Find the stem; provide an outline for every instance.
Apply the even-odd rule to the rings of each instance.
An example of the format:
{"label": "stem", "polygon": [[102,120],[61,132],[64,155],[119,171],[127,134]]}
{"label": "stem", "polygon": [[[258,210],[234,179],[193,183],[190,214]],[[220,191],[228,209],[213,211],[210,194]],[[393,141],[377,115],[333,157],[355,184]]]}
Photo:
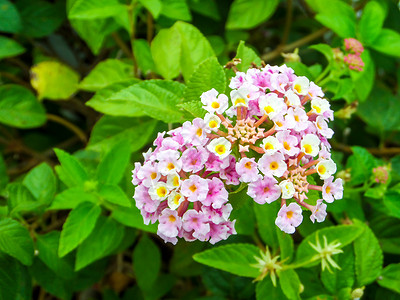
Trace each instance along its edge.
{"label": "stem", "polygon": [[153,38],[154,30],[154,25],[153,18],[150,12],[148,12],[147,15],[147,42],[150,44]]}
{"label": "stem", "polygon": [[276,132],[275,127],[276,126],[274,123],[274,126],[266,132],[264,133],[264,137],[267,137],[271,135]]}
{"label": "stem", "polygon": [[316,77],[315,83],[318,85],[320,85],[320,80],[325,77],[328,73],[330,71],[331,67],[330,62],[317,78]]}
{"label": "stem", "polygon": [[74,132],[81,141],[86,144],[87,140],[85,133],[78,127],[70,122],[56,115],[50,114],[46,114],[48,120],[58,123],[63,126]]}
{"label": "stem", "polygon": [[283,48],[287,41],[289,36],[292,20],[293,12],[293,5],[292,0],[287,0],[287,6],[286,15],[285,26],[283,36],[281,42],[282,48]]}
{"label": "stem", "polygon": [[268,115],[264,114],[254,125],[254,127],[257,127],[261,125],[268,117]]}
{"label": "stem", "polygon": [[308,189],[317,190],[318,191],[322,191],[322,186],[310,185],[308,185]]}
{"label": "stem", "polygon": [[116,32],[115,32],[111,34],[112,37],[118,46],[119,46],[126,56],[132,59],[132,52],[129,48]]}
{"label": "stem", "polygon": [[258,153],[263,154],[265,153],[263,149],[259,147],[253,145],[249,145],[249,147]]}
{"label": "stem", "polygon": [[128,14],[131,31],[130,34],[130,39],[132,52],[132,59],[134,66],[134,77],[138,77],[138,69],[137,62],[134,51],[134,43],[136,32],[136,19],[133,15],[134,13],[134,9],[136,5],[136,1],[132,1],[132,4],[128,6]]}

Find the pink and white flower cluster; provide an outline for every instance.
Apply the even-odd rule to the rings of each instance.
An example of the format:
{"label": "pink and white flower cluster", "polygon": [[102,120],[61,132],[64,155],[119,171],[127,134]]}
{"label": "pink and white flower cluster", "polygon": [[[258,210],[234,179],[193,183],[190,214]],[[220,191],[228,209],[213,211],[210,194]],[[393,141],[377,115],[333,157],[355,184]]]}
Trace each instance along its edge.
{"label": "pink and white flower cluster", "polygon": [[[134,197],[146,223],[159,221],[158,234],[166,241],[176,243],[178,236],[190,241],[196,239],[213,243],[235,234],[234,223],[228,220],[232,207],[228,202],[227,185],[237,185],[241,183],[247,184],[247,194],[259,204],[268,204],[280,199],[281,205],[275,223],[284,232],[293,233],[303,220],[303,210],[311,210],[311,221],[322,222],[326,216],[326,204],[343,197],[342,179],[333,180],[337,165],[331,159],[329,141],[334,132],[328,126],[328,122],[333,119],[333,113],[320,87],[302,76],[296,76],[293,70],[285,65],[280,67],[267,65],[260,69],[252,68],[245,73],[238,71],[230,83],[230,98],[213,89],[202,94],[201,101],[207,113],[203,119],[197,118],[169,132],[167,137],[160,133],[154,143],[155,151],[146,153],[144,165],[136,163],[132,181],[136,188]],[[308,190],[321,191],[321,199],[308,199]],[[312,182],[308,176],[316,177]],[[321,185],[310,184],[316,181]]]}
{"label": "pink and white flower cluster", "polygon": [[344,40],[345,50],[347,53],[344,57],[344,61],[348,66],[349,68],[360,72],[364,70],[363,69],[365,65],[361,57],[362,52],[364,51],[364,47],[362,45],[357,39],[352,38],[348,38]]}

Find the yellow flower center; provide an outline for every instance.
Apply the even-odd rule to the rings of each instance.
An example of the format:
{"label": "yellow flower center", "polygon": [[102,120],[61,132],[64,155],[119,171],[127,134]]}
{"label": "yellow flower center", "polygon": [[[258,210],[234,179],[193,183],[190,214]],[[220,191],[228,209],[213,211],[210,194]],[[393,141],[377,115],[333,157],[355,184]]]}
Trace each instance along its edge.
{"label": "yellow flower center", "polygon": [[223,145],[217,145],[215,148],[216,153],[218,153],[220,155],[224,154],[226,151],[226,147]]}
{"label": "yellow flower center", "polygon": [[177,176],[176,175],[173,179],[172,183],[174,187],[175,185],[175,187],[179,186],[179,177]]}
{"label": "yellow flower center", "polygon": [[264,148],[266,149],[264,150],[270,150],[274,149],[273,145],[270,143],[266,143]]}
{"label": "yellow flower center", "polygon": [[296,122],[299,122],[300,120],[298,115],[295,115],[294,118]]}
{"label": "yellow flower center", "polygon": [[297,83],[294,87],[294,89],[298,92],[296,93],[301,93],[301,89],[302,90],[300,85],[298,84]]}
{"label": "yellow flower center", "polygon": [[291,219],[293,216],[293,211],[288,211],[286,214],[288,219]]}
{"label": "yellow flower center", "polygon": [[270,164],[270,168],[271,170],[275,170],[278,169],[279,166],[277,162],[273,161],[275,162],[273,162]]}
{"label": "yellow flower center", "polygon": [[321,113],[321,108],[317,106],[313,105],[315,106],[312,106],[314,110],[318,113]]}
{"label": "yellow flower center", "polygon": [[290,145],[285,141],[283,144],[284,148],[288,151],[291,149]]}
{"label": "yellow flower center", "polygon": [[304,144],[304,149],[307,154],[310,154],[312,151],[312,149],[311,145],[307,144],[305,146]]}
{"label": "yellow flower center", "polygon": [[203,131],[202,130],[201,128],[198,128],[196,132],[196,135],[200,137],[201,136]]}
{"label": "yellow flower center", "polygon": [[157,173],[156,172],[152,172],[154,173],[151,173],[150,178],[151,176],[152,181],[153,180],[157,177]]}
{"label": "yellow flower center", "polygon": [[326,170],[326,167],[324,165],[320,165],[318,168],[318,172],[321,174],[325,174]]}
{"label": "yellow flower center", "polygon": [[169,220],[172,224],[173,223],[176,221],[176,218],[172,215],[169,216]]}
{"label": "yellow flower center", "polygon": [[175,196],[173,200],[173,203],[176,205],[178,205],[180,200],[181,196],[182,195],[179,194],[175,195]]}
{"label": "yellow flower center", "polygon": [[245,168],[249,169],[253,168],[251,166],[251,162],[249,161],[250,162],[246,162],[244,166],[245,166]]}
{"label": "yellow flower center", "polygon": [[158,188],[156,192],[157,192],[157,195],[161,198],[165,197],[167,193],[167,191],[165,187],[163,186],[162,186]]}
{"label": "yellow flower center", "polygon": [[213,103],[212,101],[211,107],[215,109],[217,109],[221,106],[220,105],[218,102],[214,101]]}
{"label": "yellow flower center", "polygon": [[190,189],[189,190],[193,192],[194,193],[197,189],[196,185],[194,184],[188,188]]}
{"label": "yellow flower center", "polygon": [[235,101],[235,105],[241,104],[245,104],[246,103],[244,99],[242,98],[237,98]]}
{"label": "yellow flower center", "polygon": [[209,123],[209,127],[212,128],[216,128],[218,126],[218,122],[214,120],[211,120]]}
{"label": "yellow flower center", "polygon": [[174,164],[170,162],[167,166],[168,170],[171,170],[175,168]]}
{"label": "yellow flower center", "polygon": [[326,191],[327,194],[329,194],[331,190],[331,187],[329,186],[327,186],[325,191]]}
{"label": "yellow flower center", "polygon": [[266,112],[268,114],[274,111],[274,110],[271,106],[268,106],[264,107],[264,109]]}

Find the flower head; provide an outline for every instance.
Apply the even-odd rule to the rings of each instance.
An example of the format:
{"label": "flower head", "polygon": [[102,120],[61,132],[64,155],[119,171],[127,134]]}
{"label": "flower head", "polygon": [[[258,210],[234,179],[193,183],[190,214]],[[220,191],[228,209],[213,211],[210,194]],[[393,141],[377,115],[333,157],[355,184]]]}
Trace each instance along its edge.
{"label": "flower head", "polygon": [[328,271],[332,273],[330,266],[331,267],[336,268],[340,270],[341,269],[337,263],[332,259],[332,255],[338,254],[344,252],[339,248],[342,244],[336,241],[335,241],[329,244],[328,243],[327,238],[324,234],[323,238],[324,242],[324,246],[322,247],[319,240],[319,236],[317,234],[316,239],[316,244],[311,244],[313,243],[309,242],[310,246],[317,252],[319,253],[314,256],[317,259],[321,259],[321,264],[322,270],[327,269],[328,269]]}

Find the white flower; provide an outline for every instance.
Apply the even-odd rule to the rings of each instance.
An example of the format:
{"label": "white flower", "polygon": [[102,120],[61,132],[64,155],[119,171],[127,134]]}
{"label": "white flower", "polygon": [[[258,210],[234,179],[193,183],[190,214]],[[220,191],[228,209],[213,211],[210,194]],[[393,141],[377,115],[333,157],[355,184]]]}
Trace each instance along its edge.
{"label": "white flower", "polygon": [[307,155],[313,156],[313,157],[317,155],[319,151],[319,147],[320,141],[318,137],[316,135],[312,134],[308,134],[304,136],[301,142],[301,150]]}
{"label": "white flower", "polygon": [[285,94],[285,98],[286,96],[288,106],[300,106],[301,103],[300,100],[299,96],[292,91],[293,90],[288,90]]}
{"label": "white flower", "polygon": [[157,182],[157,183],[149,188],[149,194],[152,200],[161,200],[159,201],[166,199],[169,193],[169,190],[167,186],[164,182]]}
{"label": "white flower", "polygon": [[281,143],[279,142],[277,138],[272,136],[268,136],[268,137],[263,139],[262,142],[261,146],[267,154],[271,155],[275,153],[283,147]]}
{"label": "white flower", "polygon": [[319,162],[316,167],[317,171],[320,176],[321,179],[326,179],[330,177],[331,175],[335,173],[337,168],[335,163],[331,159],[327,159]]}
{"label": "white flower", "polygon": [[211,113],[207,113],[205,116],[204,121],[207,127],[208,127],[213,131],[217,131],[220,126],[221,122],[220,118],[217,116]]}
{"label": "white flower", "polygon": [[309,79],[303,76],[299,76],[301,77],[297,77],[293,83],[293,91],[299,95],[307,95],[310,85]]}
{"label": "white flower", "polygon": [[174,210],[177,209],[184,200],[184,198],[181,193],[173,191],[172,191],[168,198],[168,205],[170,208]]}
{"label": "white flower", "polygon": [[230,154],[231,150],[231,144],[228,140],[223,137],[221,137],[211,141],[207,146],[207,149],[218,156],[222,159],[226,157]]}
{"label": "white flower", "polygon": [[271,93],[261,97],[259,99],[259,107],[261,111],[265,114],[267,114],[270,119],[272,119],[283,111],[286,106],[286,105],[281,97],[280,99],[275,93]]}
{"label": "white flower", "polygon": [[292,182],[288,180],[285,180],[281,182],[280,181],[279,185],[281,189],[282,193],[282,199],[289,199],[293,198],[295,191],[294,186]]}
{"label": "white flower", "polygon": [[311,100],[311,108],[313,113],[321,115],[322,114],[328,110],[330,109],[330,105],[328,101],[327,100],[322,98],[316,97]]}

